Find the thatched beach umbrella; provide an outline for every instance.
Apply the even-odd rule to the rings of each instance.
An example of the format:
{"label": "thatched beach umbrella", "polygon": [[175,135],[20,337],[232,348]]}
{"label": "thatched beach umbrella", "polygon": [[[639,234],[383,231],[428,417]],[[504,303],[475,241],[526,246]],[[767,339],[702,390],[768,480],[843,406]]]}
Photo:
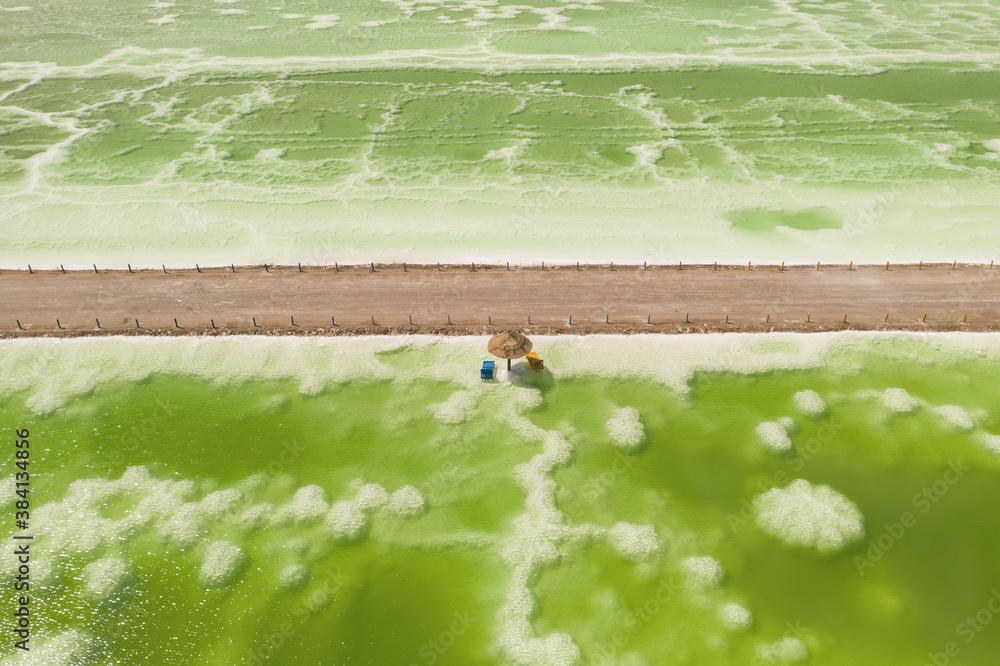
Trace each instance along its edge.
{"label": "thatched beach umbrella", "polygon": [[492,354],[498,357],[507,359],[508,363],[508,370],[511,370],[511,359],[524,357],[532,348],[532,344],[530,340],[519,332],[511,331],[505,331],[494,336],[489,340],[488,347],[488,351]]}

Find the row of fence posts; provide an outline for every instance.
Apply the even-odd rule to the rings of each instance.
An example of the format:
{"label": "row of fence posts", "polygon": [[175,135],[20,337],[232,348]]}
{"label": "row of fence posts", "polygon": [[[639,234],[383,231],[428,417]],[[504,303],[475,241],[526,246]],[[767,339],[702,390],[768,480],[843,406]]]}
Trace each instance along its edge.
{"label": "row of fence posts", "polygon": [[[266,263],[263,266],[264,271],[270,273],[273,266]],[[784,261],[778,268],[779,272],[787,271]],[[369,262],[371,272],[377,272],[374,262]],[[297,264],[298,272],[305,272],[301,262]],[[408,272],[408,264],[403,261],[402,266],[404,272]],[[35,272],[30,264],[27,264],[29,274],[35,274]],[[135,273],[130,264],[126,264],[128,273]],[[476,266],[475,262],[471,262],[471,270],[476,273]],[[683,261],[678,261],[678,270],[683,270]],[[613,260],[610,264],[610,271],[616,271]],[[198,273],[204,272],[196,262],[195,266]],[[236,273],[235,264],[231,264],[230,268],[232,273]],[[644,261],[642,270],[648,270],[648,263]],[[953,261],[952,270],[957,270],[957,261]],[[96,264],[92,264],[95,273],[100,273]],[[854,270],[853,265],[853,260],[848,265],[848,270]],[[335,262],[335,271],[340,272],[339,263]],[[718,262],[713,262],[713,270],[718,270]],[[164,264],[161,267],[164,274],[169,273]],[[888,260],[885,265],[885,270],[890,270],[890,263]],[[61,273],[68,273],[62,264],[60,267]],[[816,262],[816,270],[819,271],[821,266],[821,262]],[[992,270],[995,262],[991,260],[988,268]],[[437,270],[442,271],[441,263],[437,261]],[[753,269],[752,262],[748,262],[748,271]],[[579,262],[576,262],[576,270],[582,270]],[[545,262],[541,262],[541,269],[546,271]],[[922,270],[922,261],[919,261],[917,269]],[[510,263],[506,262],[506,270],[510,271]],[[480,267],[489,266],[494,265],[480,263]],[[770,265],[760,264],[757,267]],[[827,264],[827,266],[834,266],[834,264]],[[526,268],[529,266],[522,266]]]}
{"label": "row of fence posts", "polygon": [[[301,326],[295,322],[294,315],[290,315],[290,324],[293,328]],[[99,318],[95,318],[96,325],[98,330],[108,330],[101,325]],[[57,330],[68,330],[61,325],[61,320],[56,318]],[[174,328],[183,329],[177,318],[173,318]],[[15,319],[18,330],[27,330],[22,325],[19,319]],[[527,315],[527,325],[538,325],[537,322],[532,322],[531,315]],[[261,328],[257,321],[256,317],[252,317],[252,327]],[[647,314],[646,325],[656,325],[651,320],[651,314]],[[212,329],[218,330],[218,326],[214,323],[214,318],[210,318],[210,325]],[[820,323],[811,321],[811,313],[807,313],[805,323]],[[331,316],[331,325],[338,328],[340,325],[336,323],[335,316]],[[612,325],[609,314],[605,315],[605,325]],[[691,324],[689,311],[685,316],[684,323]],[[891,313],[886,313],[883,323],[889,323]],[[929,313],[924,313],[920,323],[926,323]],[[135,318],[135,326],[137,330],[142,330],[139,320]],[[372,326],[379,326],[372,314],[370,318]],[[732,324],[729,313],[725,317],[725,324]],[[419,326],[413,322],[413,316],[408,316],[410,326]],[[968,313],[964,313],[961,323],[967,323]],[[574,326],[572,314],[568,319],[568,326]],[[448,325],[453,325],[450,314],[446,316]],[[764,323],[771,323],[771,315],[767,314]],[[848,324],[848,315],[845,314],[841,323]],[[493,326],[492,317],[488,315],[488,325]],[[784,323],[795,323],[786,321]]]}

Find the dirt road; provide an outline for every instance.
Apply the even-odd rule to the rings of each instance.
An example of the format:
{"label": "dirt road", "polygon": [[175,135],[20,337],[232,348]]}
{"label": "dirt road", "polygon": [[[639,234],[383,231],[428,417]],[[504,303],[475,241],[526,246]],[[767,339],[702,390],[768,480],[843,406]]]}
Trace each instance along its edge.
{"label": "dirt road", "polygon": [[671,266],[604,266],[489,267],[400,265],[335,267],[245,267],[190,270],[70,272],[52,271],[0,271],[0,337],[135,334],[162,335],[247,333],[325,335],[399,333],[471,334],[511,328],[538,333],[757,331],[777,330],[806,331],[855,329],[1000,331],[1000,267],[941,264],[885,266],[755,267]]}

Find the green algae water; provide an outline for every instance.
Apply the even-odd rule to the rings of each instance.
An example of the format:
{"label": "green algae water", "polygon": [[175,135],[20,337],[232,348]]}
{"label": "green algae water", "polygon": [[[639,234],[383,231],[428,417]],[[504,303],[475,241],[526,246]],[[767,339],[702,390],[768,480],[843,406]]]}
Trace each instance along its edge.
{"label": "green algae water", "polygon": [[[995,506],[1000,499],[1000,407],[1000,348],[992,336],[709,336],[700,340],[602,337],[535,341],[550,369],[536,375],[521,367],[491,383],[474,376],[486,340],[119,340],[0,344],[0,415],[9,449],[3,503],[13,517],[13,428],[30,428],[33,625],[31,658],[18,655],[9,636],[0,649],[4,664],[786,664],[992,664],[1000,647],[1000,574]],[[1,574],[12,581],[17,564],[6,555]],[[613,364],[587,359],[603,347]],[[5,519],[5,538],[21,534]]]}
{"label": "green algae water", "polygon": [[995,219],[1000,181],[1000,106],[997,102],[1000,11],[982,2],[792,3],[565,0],[340,0],[328,11],[310,0],[152,2],[141,7],[113,0],[97,8],[50,0],[0,8],[0,165],[0,262],[4,267],[180,264],[486,261],[757,262],[991,261],[998,242]]}

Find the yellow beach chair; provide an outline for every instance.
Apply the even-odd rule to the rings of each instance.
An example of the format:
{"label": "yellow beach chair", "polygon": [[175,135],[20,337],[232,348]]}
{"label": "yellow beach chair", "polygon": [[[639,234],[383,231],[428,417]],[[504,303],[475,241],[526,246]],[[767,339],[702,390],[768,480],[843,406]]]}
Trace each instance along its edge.
{"label": "yellow beach chair", "polygon": [[533,352],[529,352],[525,357],[527,360],[532,371],[541,371],[544,367],[544,361],[538,357],[537,353]]}

